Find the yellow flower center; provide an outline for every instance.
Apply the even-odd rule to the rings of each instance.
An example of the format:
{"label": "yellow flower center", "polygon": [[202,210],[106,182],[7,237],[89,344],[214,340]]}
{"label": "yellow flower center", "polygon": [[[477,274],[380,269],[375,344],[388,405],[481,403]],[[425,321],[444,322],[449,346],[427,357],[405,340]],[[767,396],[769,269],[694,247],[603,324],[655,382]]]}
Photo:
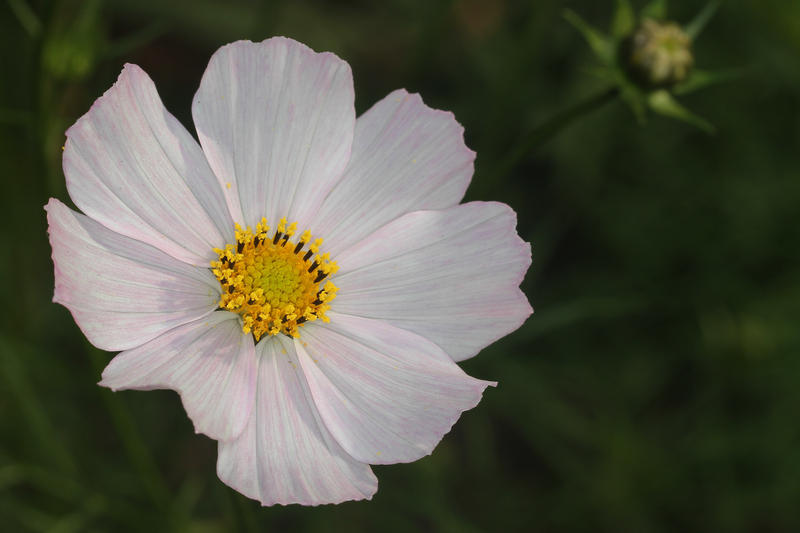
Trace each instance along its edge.
{"label": "yellow flower center", "polygon": [[252,333],[257,342],[262,336],[283,333],[292,337],[299,337],[298,329],[306,322],[319,319],[329,322],[325,314],[338,290],[332,282],[324,280],[339,269],[336,263],[329,260],[329,254],[318,254],[322,239],[317,239],[303,251],[312,238],[310,232],[304,231],[297,241],[291,241],[297,226],[294,222],[287,228],[285,219],[281,219],[278,229],[270,236],[266,219],[262,218],[253,232],[249,226],[243,230],[237,223],[235,235],[236,243],[226,245],[225,249],[214,249],[220,259],[211,262],[212,271],[223,289],[218,307],[241,315],[243,333]]}

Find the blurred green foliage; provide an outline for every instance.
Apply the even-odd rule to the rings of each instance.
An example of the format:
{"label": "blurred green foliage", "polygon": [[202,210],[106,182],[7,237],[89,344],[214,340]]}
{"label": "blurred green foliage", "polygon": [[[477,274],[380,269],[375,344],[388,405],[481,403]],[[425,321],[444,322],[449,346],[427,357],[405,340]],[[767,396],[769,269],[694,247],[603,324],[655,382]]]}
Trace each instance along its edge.
{"label": "blurred green foliage", "polygon": [[[561,16],[568,7],[596,27],[609,27],[616,3],[611,0],[510,0],[279,2],[188,0],[8,0],[0,6],[0,166],[3,175],[0,352],[0,506],[3,531],[476,531],[664,531],[787,532],[800,530],[800,338],[797,325],[800,309],[800,3],[783,0],[738,0],[724,3],[693,51],[698,68],[742,68],[744,77],[680,98],[716,125],[715,136],[661,117],[640,126],[617,99],[582,117],[552,140],[503,163],[539,124],[607,86],[590,72],[594,60],[579,34]],[[381,489],[372,501],[317,508],[258,506],[216,480],[214,442],[194,434],[174,392],[113,393],[94,385],[110,356],[89,346],[65,309],[50,303],[53,281],[43,206],[50,196],[68,200],[60,167],[63,132],[112,84],[125,61],[139,64],[154,78],[166,106],[190,128],[190,101],[212,52],[227,41],[283,34],[339,55],[352,64],[359,112],[398,86],[420,92],[430,106],[454,111],[479,159],[467,199],[505,200],[519,213],[519,233],[534,244],[534,264],[523,286],[538,312],[519,330],[463,364],[469,374],[500,382],[474,411],[467,412],[431,456],[413,464],[376,467]],[[672,0],[668,12],[677,21],[691,21],[701,4]]]}

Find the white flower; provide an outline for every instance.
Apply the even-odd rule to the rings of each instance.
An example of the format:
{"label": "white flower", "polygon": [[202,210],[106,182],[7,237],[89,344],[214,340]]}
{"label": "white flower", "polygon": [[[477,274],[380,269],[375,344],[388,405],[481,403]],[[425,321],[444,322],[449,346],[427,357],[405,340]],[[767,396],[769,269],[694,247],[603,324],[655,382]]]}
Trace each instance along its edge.
{"label": "white flower", "polygon": [[221,48],[213,55],[191,107],[200,143],[163,107],[151,79],[135,65],[126,65],[118,80],[67,133],[63,162],[70,196],[83,215],[52,198],[46,207],[55,269],[55,301],[67,307],[88,339],[100,349],[121,351],[104,370],[101,384],[114,389],[176,389],[197,431],[219,440],[218,476],[227,484],[263,504],[316,504],[368,498],[378,489],[369,464],[408,462],[429,454],[463,411],[476,406],[488,382],[470,378],[455,364],[520,326],[532,310],[518,287],[530,263],[530,247],[515,234],[515,213],[504,204],[476,202],[458,205],[472,176],[474,153],[464,146],[463,131],[451,114],[426,108],[419,97],[398,89],[355,120],[351,68],[332,53],[317,53],[291,39],[275,38],[260,43],[238,42]]}

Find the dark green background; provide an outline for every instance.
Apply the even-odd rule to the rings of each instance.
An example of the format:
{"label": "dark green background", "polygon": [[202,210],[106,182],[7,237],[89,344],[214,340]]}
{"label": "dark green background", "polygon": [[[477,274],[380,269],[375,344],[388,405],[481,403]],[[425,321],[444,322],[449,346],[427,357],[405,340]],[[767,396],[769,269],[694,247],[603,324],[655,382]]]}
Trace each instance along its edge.
{"label": "dark green background", "polygon": [[[800,1],[746,0],[726,2],[694,47],[698,66],[743,69],[742,78],[681,99],[683,103],[718,126],[714,137],[679,122],[656,117],[641,127],[623,104],[614,102],[583,118],[504,172],[500,163],[526,133],[558,111],[604,87],[591,73],[594,60],[578,33],[561,18],[562,9],[572,7],[594,25],[607,26],[612,0],[307,2],[109,0],[105,2],[9,0],[0,4],[0,247],[0,528],[4,531],[543,531],[642,531],[785,532],[800,531],[800,369],[798,321],[800,314]],[[90,347],[64,308],[51,303],[53,279],[43,206],[50,196],[68,201],[60,166],[63,132],[113,83],[124,61],[139,64],[154,80],[167,107],[191,130],[190,102],[211,53],[222,44],[242,38],[258,40],[274,35],[289,35],[320,51],[332,50],[352,64],[359,113],[396,87],[420,92],[430,106],[454,111],[477,155],[476,173],[466,199],[507,201],[519,214],[519,233],[533,244],[533,265],[522,287],[538,311],[517,331],[462,365],[471,375],[500,382],[474,411],[467,412],[431,456],[412,464],[375,467],[381,486],[373,501],[314,508],[262,507],[227,488],[215,476],[216,444],[194,432],[173,391],[112,393],[95,385],[110,355]],[[686,22],[702,4],[688,0],[670,2],[674,19]]]}

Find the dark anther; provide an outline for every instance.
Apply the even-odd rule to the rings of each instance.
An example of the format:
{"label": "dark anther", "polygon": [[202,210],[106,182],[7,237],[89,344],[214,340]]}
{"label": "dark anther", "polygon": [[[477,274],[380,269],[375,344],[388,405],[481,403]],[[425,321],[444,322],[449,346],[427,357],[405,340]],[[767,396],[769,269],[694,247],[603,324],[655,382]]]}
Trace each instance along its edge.
{"label": "dark anther", "polygon": [[317,283],[324,279],[326,276],[327,278],[327,274],[321,271],[319,272],[318,272],[317,276],[314,282],[315,283]]}
{"label": "dark anther", "polygon": [[228,260],[227,256],[223,256],[221,260],[221,264],[222,263],[224,264],[228,262]]}
{"label": "dark anther", "polygon": [[282,323],[286,323],[289,319],[288,320],[288,315],[284,315],[283,320],[282,318]]}
{"label": "dark anther", "polygon": [[256,236],[254,239],[254,247],[258,247],[260,244],[262,240],[259,236]]}
{"label": "dark anther", "polygon": [[298,242],[294,250],[294,254],[296,254],[302,249],[304,245],[302,242]]}
{"label": "dark anther", "polygon": [[304,255],[303,260],[305,261],[309,260],[313,253],[312,251],[309,251]]}
{"label": "dark anther", "polygon": [[281,245],[281,246],[285,246],[287,243],[290,237],[287,233],[283,238],[283,242]]}
{"label": "dark anther", "polygon": [[258,322],[262,321],[262,319],[260,315],[257,315],[256,317],[256,321],[260,321]]}
{"label": "dark anther", "polygon": [[312,301],[312,305],[319,305],[323,303],[318,297],[313,303]]}
{"label": "dark anther", "polygon": [[277,243],[280,238],[282,234],[280,232],[276,231],[273,241],[273,245],[277,244]]}
{"label": "dark anther", "polygon": [[245,242],[239,242],[237,246],[237,251],[238,253],[242,253],[245,244],[243,243]]}
{"label": "dark anther", "polygon": [[228,287],[228,293],[231,294],[234,292],[234,286],[232,285]]}
{"label": "dark anther", "polygon": [[247,303],[250,305],[253,305],[255,302],[256,301],[252,299],[248,299]]}
{"label": "dark anther", "polygon": [[313,264],[309,267],[308,272],[308,273],[312,273],[319,265],[320,263],[315,260]]}
{"label": "dark anther", "polygon": [[296,322],[299,325],[307,321],[307,318],[303,316],[303,317],[298,318]]}

